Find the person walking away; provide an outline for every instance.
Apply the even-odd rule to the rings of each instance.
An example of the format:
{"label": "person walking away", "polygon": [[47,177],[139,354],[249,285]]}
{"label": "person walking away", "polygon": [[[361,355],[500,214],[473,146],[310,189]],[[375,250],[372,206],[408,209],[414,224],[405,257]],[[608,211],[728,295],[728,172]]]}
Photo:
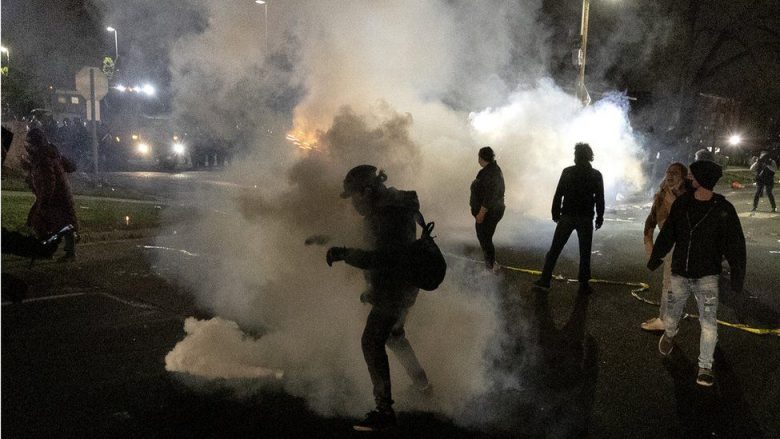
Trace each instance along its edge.
{"label": "person walking away", "polygon": [[55,145],[49,143],[45,135],[41,129],[35,128],[28,132],[25,145],[29,159],[25,165],[29,173],[29,182],[36,199],[28,214],[27,225],[31,227],[39,239],[43,239],[58,232],[68,225],[72,225],[73,229],[63,235],[65,255],[57,260],[63,262],[75,260],[75,235],[78,230],[78,223],[75,212],[74,201],[66,174],[75,171],[75,165],[69,160],[60,154]]}
{"label": "person walking away", "polygon": [[502,219],[505,211],[504,197],[505,186],[502,172],[495,159],[495,153],[491,147],[487,146],[480,149],[478,153],[478,162],[482,169],[478,173],[471,185],[470,206],[472,214],[475,218],[475,227],[478,240],[483,253],[486,268],[494,272],[498,271],[499,265],[495,260],[495,247],[492,241],[498,222]]}
{"label": "person walking away", "polygon": [[753,157],[750,170],[756,173],[755,182],[756,180],[756,192],[754,198],[752,211],[756,211],[758,206],[759,200],[765,190],[773,212],[777,212],[776,202],[773,194],[774,180],[777,168],[777,164],[771,157],[766,150],[760,152],[759,158]]}
{"label": "person walking away", "polygon": [[714,162],[702,160],[693,163],[689,166],[694,191],[680,195],[674,203],[655,243],[647,265],[650,270],[654,270],[662,264],[662,260],[673,248],[671,286],[667,296],[667,310],[663,317],[665,330],[659,341],[658,349],[663,356],[667,356],[673,351],[674,341],[687,299],[693,293],[697,303],[701,330],[698,363],[697,385],[710,386],[714,383],[713,356],[717,341],[717,316],[719,285],[722,257],[726,258],[730,268],[731,288],[738,294],[742,292],[746,266],[746,250],[744,236],[739,219],[732,204],[721,195],[713,192],[713,188],[722,175],[722,168]]}
{"label": "person walking away", "polygon": [[[668,217],[671,206],[678,196],[686,192],[685,182],[688,172],[687,167],[681,163],[675,162],[668,167],[661,185],[659,191],[655,194],[650,212],[645,221],[644,232],[644,242],[647,258],[652,254],[654,233],[656,226],[660,229]],[[667,293],[670,287],[671,275],[671,261],[668,255],[664,260],[663,278],[662,283],[659,315],[643,322],[640,326],[643,331],[664,331],[663,318],[666,311]]]}
{"label": "person walking away", "polygon": [[415,218],[419,211],[419,203],[416,192],[398,190],[383,184],[387,176],[372,165],[360,165],[350,170],[344,180],[342,198],[350,198],[356,211],[364,217],[369,249],[332,247],[327,251],[326,260],[329,266],[338,261],[344,261],[348,264],[367,271],[369,280],[369,290],[361,295],[361,301],[372,305],[361,340],[364,357],[372,381],[376,410],[369,412],[364,420],[354,425],[356,431],[380,431],[395,426],[396,418],[392,405],[390,371],[385,345],[393,351],[413,382],[412,389],[423,395],[431,394],[432,388],[425,373],[405,335],[404,325],[411,306],[415,303],[419,289],[409,283],[403,264],[407,246],[416,240],[416,225]]}
{"label": "person walking away", "polygon": [[595,208],[595,229],[597,230],[603,225],[604,203],[603,179],[600,172],[592,167],[591,163],[594,159],[593,149],[586,143],[576,143],[574,153],[574,165],[563,170],[557,186],[552,205],[552,220],[557,223],[550,249],[546,255],[544,266],[541,276],[533,285],[546,290],[549,289],[553,269],[562,250],[573,231],[577,231],[580,254],[578,280],[580,284],[578,292],[586,294],[592,292],[589,283],[591,276],[590,258],[594,225],[593,221]]}

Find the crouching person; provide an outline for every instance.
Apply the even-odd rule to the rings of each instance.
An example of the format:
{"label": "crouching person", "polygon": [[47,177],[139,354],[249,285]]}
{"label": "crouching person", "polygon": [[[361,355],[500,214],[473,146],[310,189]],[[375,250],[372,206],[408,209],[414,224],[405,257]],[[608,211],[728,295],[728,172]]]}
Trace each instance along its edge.
{"label": "crouching person", "polygon": [[649,269],[654,270],[662,264],[662,259],[673,247],[671,287],[669,292],[666,313],[662,316],[665,330],[659,341],[659,352],[665,356],[672,352],[674,345],[673,341],[688,298],[692,292],[697,302],[701,329],[698,363],[699,368],[696,383],[703,386],[710,386],[714,383],[713,356],[717,341],[718,283],[723,256],[728,261],[731,272],[731,288],[740,294],[744,283],[746,260],[745,240],[740,221],[732,204],[721,195],[713,192],[713,188],[722,175],[721,167],[711,161],[701,160],[690,164],[690,171],[694,191],[679,196],[672,205],[668,218],[655,242],[648,264]]}
{"label": "crouching person", "polygon": [[344,179],[342,198],[351,198],[352,204],[358,213],[365,218],[366,237],[370,250],[339,247],[331,247],[327,253],[327,264],[342,261],[368,272],[369,288],[361,297],[361,301],[372,305],[362,337],[362,349],[373,386],[376,410],[369,412],[364,420],[353,426],[356,431],[380,431],[394,426],[396,421],[391,394],[390,370],[385,344],[393,351],[412,380],[413,389],[423,394],[429,393],[431,389],[428,379],[405,335],[404,324],[410,308],[415,302],[419,289],[410,284],[402,266],[403,253],[406,247],[416,239],[416,226],[415,217],[419,210],[419,203],[416,193],[412,191],[401,191],[383,184],[387,177],[384,173],[369,165],[362,165],[351,169]]}

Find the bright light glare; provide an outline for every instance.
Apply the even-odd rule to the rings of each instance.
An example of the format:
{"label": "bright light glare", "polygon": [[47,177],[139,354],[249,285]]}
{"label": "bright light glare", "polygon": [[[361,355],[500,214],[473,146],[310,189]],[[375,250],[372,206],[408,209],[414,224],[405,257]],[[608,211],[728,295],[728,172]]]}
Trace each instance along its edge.
{"label": "bright light glare", "polygon": [[116,29],[110,26],[106,28],[107,31],[112,32],[116,32]]}
{"label": "bright light glare", "polygon": [[257,0],[255,1],[257,4],[264,5],[266,2],[262,0],[261,0]]}
{"label": "bright light glare", "polygon": [[150,150],[150,148],[148,144],[144,143],[141,143],[137,144],[137,150],[140,154],[145,155],[149,154]]}
{"label": "bright light glare", "polygon": [[148,96],[152,96],[155,95],[156,91],[154,87],[152,85],[148,84],[144,84],[141,90],[144,93]]}
{"label": "bright light glare", "polygon": [[180,143],[174,143],[173,146],[173,150],[175,154],[180,155],[184,154],[185,150],[185,148],[184,144]]}
{"label": "bright light glare", "polygon": [[735,146],[739,145],[742,141],[742,140],[741,136],[737,134],[734,134],[729,137],[728,141],[730,145]]}
{"label": "bright light glare", "polygon": [[131,136],[133,140],[138,140],[139,136],[136,134],[132,134],[132,136]]}
{"label": "bright light glare", "polygon": [[127,87],[126,87],[123,85],[119,84],[114,87],[115,89],[121,92],[123,92],[127,91]]}

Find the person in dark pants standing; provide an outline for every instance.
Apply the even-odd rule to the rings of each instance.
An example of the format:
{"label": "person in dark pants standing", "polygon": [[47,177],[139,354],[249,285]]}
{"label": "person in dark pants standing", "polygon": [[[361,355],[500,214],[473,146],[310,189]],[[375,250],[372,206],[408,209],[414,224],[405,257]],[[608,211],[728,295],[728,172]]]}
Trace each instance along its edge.
{"label": "person in dark pants standing", "polygon": [[573,231],[577,231],[580,255],[578,279],[580,283],[579,292],[587,294],[592,291],[588,283],[591,277],[590,260],[593,230],[594,205],[596,214],[595,229],[599,229],[603,225],[604,205],[603,179],[600,172],[590,166],[595,156],[588,143],[576,143],[574,154],[575,165],[563,170],[554,196],[552,207],[552,218],[557,224],[550,250],[546,255],[541,278],[533,284],[543,289],[549,289],[553,269],[562,250]]}
{"label": "person in dark pants standing", "polygon": [[777,170],[777,165],[767,151],[761,151],[759,158],[753,157],[750,170],[756,173],[755,182],[756,180],[756,190],[754,198],[752,211],[756,211],[758,206],[759,200],[765,190],[771,206],[772,212],[777,212],[777,208],[773,192],[775,174]]}
{"label": "person in dark pants standing", "polygon": [[422,396],[430,395],[432,388],[427,377],[405,335],[404,324],[410,308],[415,302],[419,289],[408,282],[404,266],[407,246],[416,240],[416,216],[419,212],[419,203],[416,192],[387,188],[383,183],[388,177],[372,165],[361,165],[350,170],[344,180],[342,198],[351,198],[353,206],[359,214],[365,217],[366,235],[370,250],[340,247],[331,247],[325,256],[328,266],[339,260],[368,272],[369,290],[361,295],[361,301],[372,305],[361,340],[363,352],[373,386],[376,410],[369,412],[364,420],[354,425],[356,431],[380,431],[395,426],[396,418],[392,406],[390,372],[385,344],[392,350],[412,380],[412,390]]}
{"label": "person in dark pants standing", "polygon": [[485,264],[487,269],[497,273],[499,266],[495,259],[495,248],[492,241],[498,222],[502,219],[505,209],[504,198],[505,186],[502,172],[495,159],[495,154],[491,147],[487,146],[480,149],[478,155],[478,163],[482,168],[478,173],[476,178],[471,185],[470,208],[476,222],[475,225],[477,237],[484,255]]}

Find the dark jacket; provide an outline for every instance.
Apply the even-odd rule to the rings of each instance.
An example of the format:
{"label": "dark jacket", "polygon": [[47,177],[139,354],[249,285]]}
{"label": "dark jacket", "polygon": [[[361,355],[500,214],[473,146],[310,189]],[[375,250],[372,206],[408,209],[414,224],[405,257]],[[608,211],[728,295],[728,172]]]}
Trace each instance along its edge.
{"label": "dark jacket", "polygon": [[347,248],[344,259],[347,264],[369,271],[369,302],[376,306],[393,307],[408,307],[414,304],[419,290],[408,282],[408,266],[404,267],[407,246],[416,240],[416,216],[419,210],[419,201],[415,191],[400,191],[394,188],[389,188],[380,193],[374,202],[370,214],[365,217],[366,237],[370,250]]}
{"label": "dark jacket", "polygon": [[697,201],[691,192],[682,195],[673,203],[669,216],[656,240],[648,265],[652,271],[662,264],[661,259],[674,247],[671,269],[673,274],[689,278],[699,278],[710,275],[719,275],[721,271],[721,263],[724,256],[728,262],[731,272],[731,284],[734,291],[741,292],[743,287],[746,267],[746,250],[744,236],[739,219],[732,204],[719,194],[714,194],[711,200],[705,202]]}
{"label": "dark jacket", "polygon": [[489,163],[478,172],[476,179],[472,182],[471,187],[470,206],[472,215],[477,215],[482,205],[490,211],[505,207],[504,201],[505,187],[502,171],[495,161],[494,161]]}
{"label": "dark jacket", "polygon": [[75,165],[66,158],[60,155],[56,147],[51,144],[36,147],[30,156],[29,167],[29,182],[36,199],[28,215],[27,223],[35,232],[37,236],[41,238],[51,235],[70,223],[78,230],[78,224],[75,212],[74,201],[66,173],[75,172]]}
{"label": "dark jacket", "polygon": [[562,172],[553,200],[551,213],[554,221],[558,221],[562,215],[586,217],[593,218],[595,206],[597,221],[600,225],[603,220],[605,202],[602,175],[587,162],[565,168]]}

